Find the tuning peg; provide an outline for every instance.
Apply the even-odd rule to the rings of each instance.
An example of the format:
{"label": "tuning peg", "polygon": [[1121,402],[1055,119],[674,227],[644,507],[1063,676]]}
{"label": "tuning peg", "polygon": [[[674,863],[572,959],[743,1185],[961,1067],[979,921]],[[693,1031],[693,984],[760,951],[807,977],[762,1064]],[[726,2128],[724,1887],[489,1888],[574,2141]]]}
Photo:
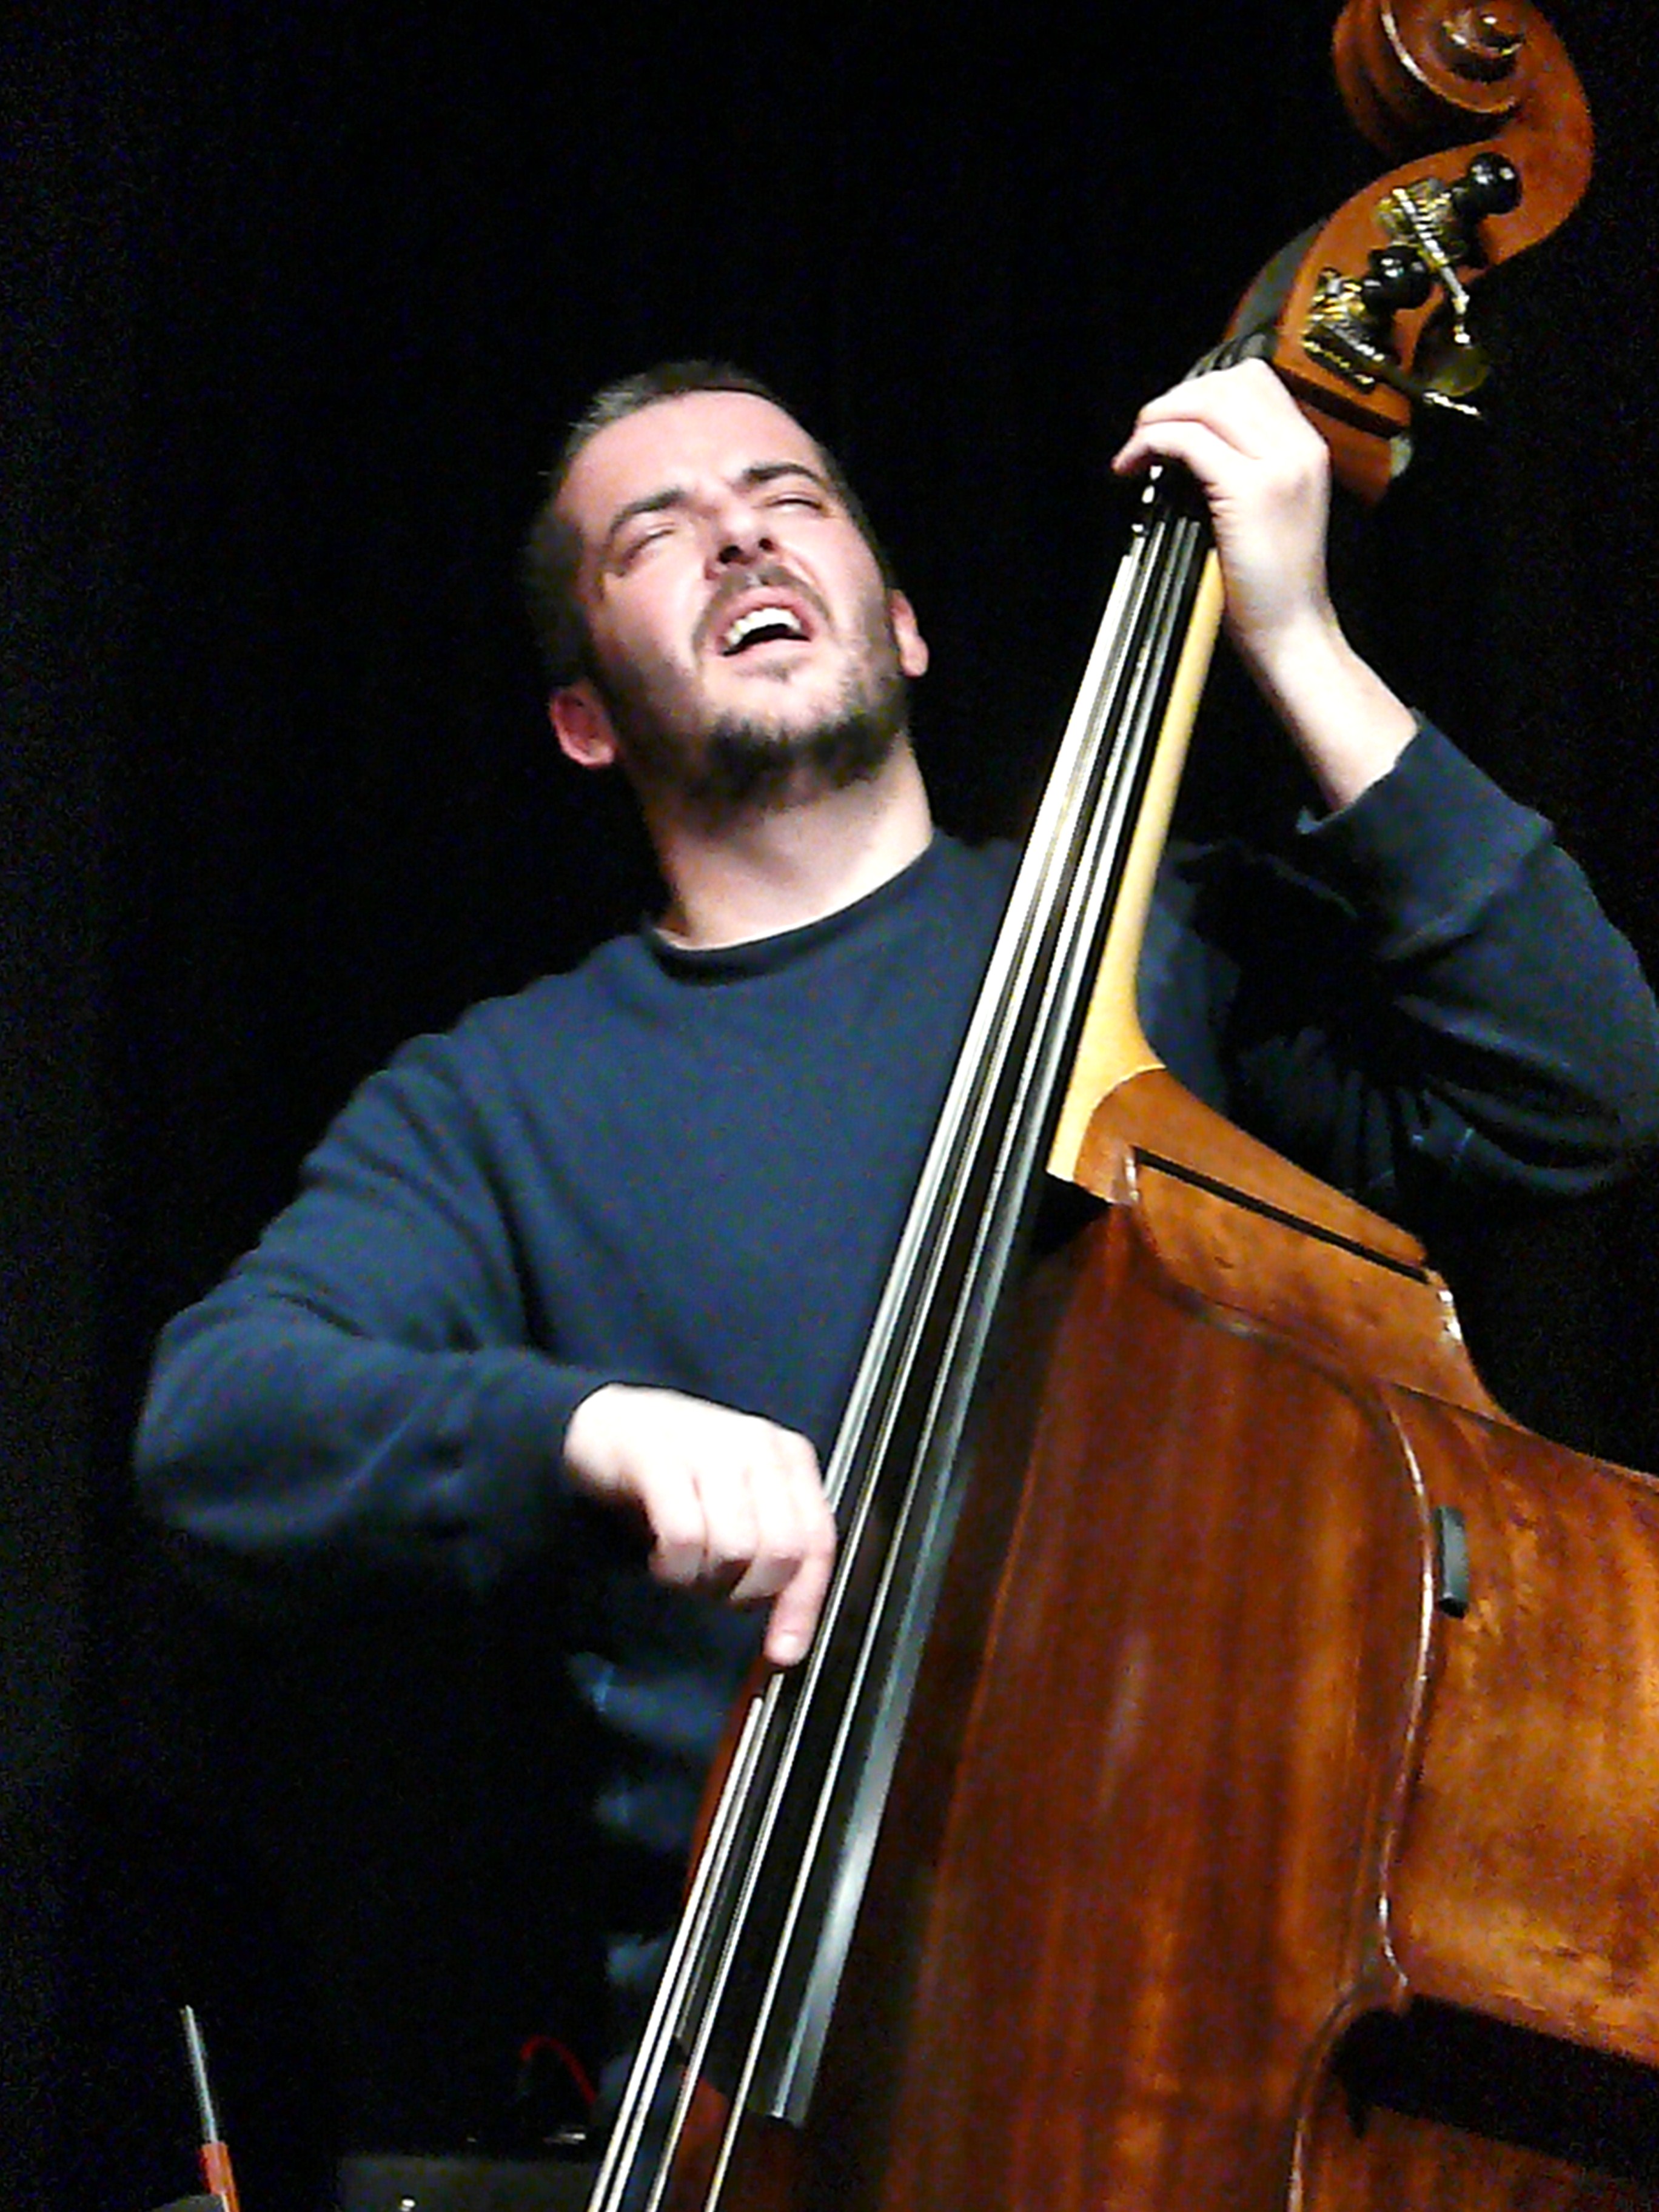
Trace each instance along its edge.
{"label": "tuning peg", "polygon": [[1512,163],[1504,156],[1490,150],[1476,155],[1462,179],[1449,187],[1449,198],[1466,236],[1486,216],[1508,214],[1518,205],[1522,196],[1521,178]]}
{"label": "tuning peg", "polygon": [[1373,251],[1369,257],[1368,271],[1358,289],[1367,314],[1376,325],[1384,325],[1397,310],[1420,306],[1429,298],[1433,289],[1433,276],[1423,255],[1413,247],[1396,244]]}

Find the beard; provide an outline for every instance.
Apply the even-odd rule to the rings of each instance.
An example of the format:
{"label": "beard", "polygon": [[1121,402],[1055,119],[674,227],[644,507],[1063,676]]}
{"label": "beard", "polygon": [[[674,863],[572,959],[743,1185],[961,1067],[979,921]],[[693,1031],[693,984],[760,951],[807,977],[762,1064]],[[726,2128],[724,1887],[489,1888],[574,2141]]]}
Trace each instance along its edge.
{"label": "beard", "polygon": [[792,807],[822,794],[872,780],[890,760],[908,731],[908,688],[884,598],[866,607],[860,626],[861,650],[831,708],[812,721],[798,724],[758,714],[700,716],[678,681],[634,662],[595,672],[592,678],[615,726],[627,771],[642,801],[661,803],[709,828]]}

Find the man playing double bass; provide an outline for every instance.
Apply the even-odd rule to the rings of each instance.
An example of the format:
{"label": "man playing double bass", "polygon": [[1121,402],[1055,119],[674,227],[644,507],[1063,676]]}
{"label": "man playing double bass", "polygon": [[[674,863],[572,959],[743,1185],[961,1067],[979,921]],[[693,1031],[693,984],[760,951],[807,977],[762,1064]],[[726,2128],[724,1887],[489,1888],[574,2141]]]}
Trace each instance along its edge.
{"label": "man playing double bass", "polygon": [[[602,2063],[626,2050],[661,1954],[708,1759],[756,1648],[787,1666],[811,1638],[836,1545],[819,1478],[1012,874],[1006,851],[971,852],[935,832],[906,726],[906,687],[928,664],[920,627],[833,459],[769,395],[737,373],[692,363],[602,393],[568,441],[529,550],[556,740],[572,761],[629,778],[668,887],[664,912],[568,974],[473,1010],[449,1036],[419,1039],[364,1086],[310,1157],[301,1194],[243,1262],[165,1334],[139,1439],[141,1482],[153,1511],[204,1544],[293,1566],[351,1555],[489,1589],[540,1577],[592,1736],[586,1913],[603,1939],[612,2014],[588,2039]],[[1192,1089],[1321,1175],[1419,1227],[1516,1192],[1569,1197],[1612,1179],[1659,1126],[1659,1018],[1633,958],[1540,820],[1510,802],[1398,699],[1346,642],[1326,595],[1324,450],[1268,369],[1254,363],[1187,383],[1145,409],[1115,466],[1185,463],[1210,504],[1234,644],[1310,769],[1325,804],[1286,860],[1201,857],[1165,872],[1149,928],[1142,1009],[1153,1045]]]}

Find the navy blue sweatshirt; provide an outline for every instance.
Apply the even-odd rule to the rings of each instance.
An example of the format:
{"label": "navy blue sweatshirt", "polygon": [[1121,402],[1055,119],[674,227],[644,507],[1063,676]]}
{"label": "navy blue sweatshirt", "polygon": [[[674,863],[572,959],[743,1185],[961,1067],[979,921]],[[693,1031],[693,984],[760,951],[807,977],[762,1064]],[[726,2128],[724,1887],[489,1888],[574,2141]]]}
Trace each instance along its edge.
{"label": "navy blue sweatshirt", "polygon": [[[139,1437],[139,1479],[152,1510],[200,1542],[292,1566],[343,1555],[489,1588],[528,1560],[554,1561],[567,1587],[570,1678],[605,1747],[595,1784],[594,1899],[619,1990],[643,1972],[671,1905],[705,1769],[759,1624],[649,1580],[637,1545],[572,1491],[560,1462],[565,1424],[584,1395],[613,1379],[672,1386],[802,1430],[826,1455],[1013,872],[1006,849],[973,854],[942,837],[902,875],[825,921],[730,951],[678,951],[648,928],[602,946],[580,969],[476,1008],[447,1036],[418,1039],[363,1086],[306,1163],[301,1193],[228,1278],[165,1333]],[[1296,866],[1211,850],[1164,871],[1142,969],[1143,1017],[1160,1055],[1196,1092],[1317,1173],[1431,1233],[1438,1212],[1510,1190],[1568,1195],[1607,1182],[1659,1125],[1659,1018],[1634,960],[1540,819],[1508,802],[1434,731],[1423,731],[1382,783],[1299,837]]]}

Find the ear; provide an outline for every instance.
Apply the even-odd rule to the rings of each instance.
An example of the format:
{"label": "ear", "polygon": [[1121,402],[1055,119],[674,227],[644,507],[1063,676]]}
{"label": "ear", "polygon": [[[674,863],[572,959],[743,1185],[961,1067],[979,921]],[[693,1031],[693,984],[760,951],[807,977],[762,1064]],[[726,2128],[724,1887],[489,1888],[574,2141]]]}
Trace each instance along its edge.
{"label": "ear", "polygon": [[621,751],[609,713],[591,683],[585,678],[551,693],[548,704],[549,720],[561,749],[572,762],[586,769],[602,769],[616,763]]}
{"label": "ear", "polygon": [[890,617],[897,647],[900,667],[906,677],[915,680],[926,673],[929,662],[929,650],[919,628],[913,608],[904,592],[895,589],[888,593]]}

